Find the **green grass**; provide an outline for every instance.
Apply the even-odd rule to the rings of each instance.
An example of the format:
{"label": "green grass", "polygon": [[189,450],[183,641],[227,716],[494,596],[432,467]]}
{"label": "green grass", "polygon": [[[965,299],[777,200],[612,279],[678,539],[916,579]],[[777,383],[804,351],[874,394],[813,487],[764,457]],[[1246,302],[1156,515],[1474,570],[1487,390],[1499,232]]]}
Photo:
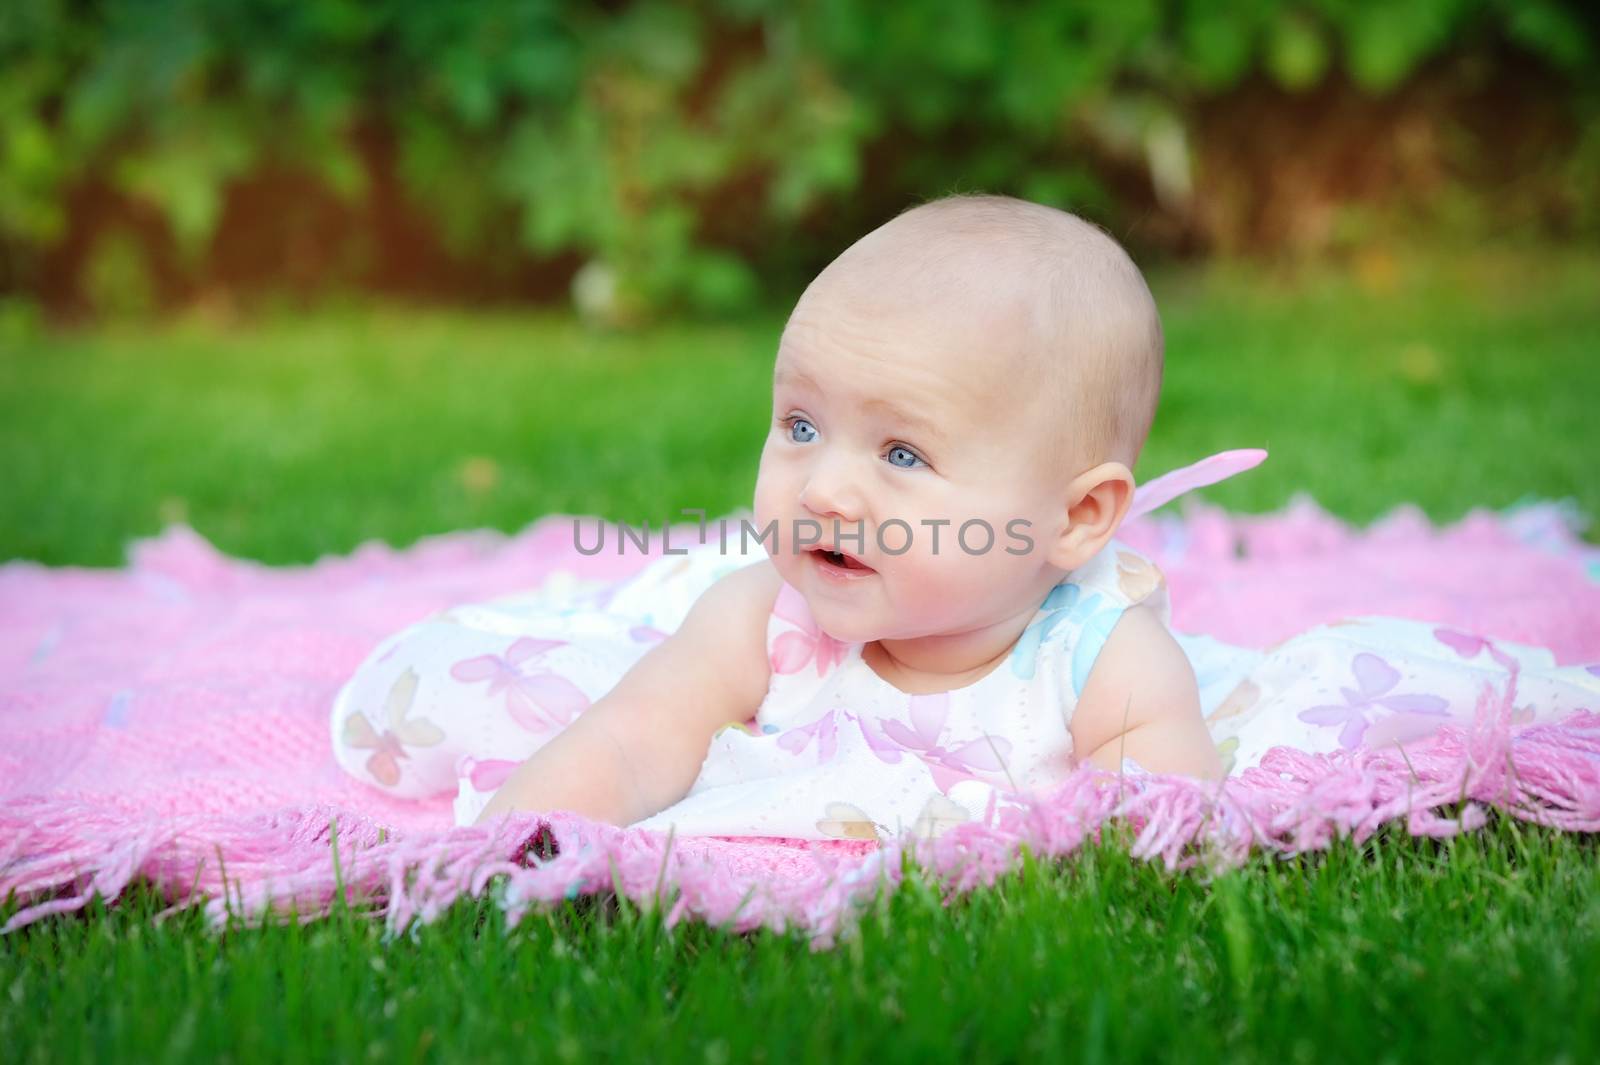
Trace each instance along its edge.
{"label": "green grass", "polygon": [[[770,368],[783,316],[766,314],[736,325],[670,328],[637,337],[594,337],[560,316],[492,316],[373,310],[274,320],[241,331],[189,324],[0,342],[0,555],[62,564],[121,565],[128,537],[157,533],[168,519],[184,518],[226,552],[276,563],[305,562],[376,537],[398,544],[466,526],[517,530],[544,513],[571,512],[660,525],[688,505],[715,513],[748,504],[769,412]],[[1142,481],[1223,447],[1264,446],[1272,455],[1262,467],[1199,494],[1237,511],[1276,510],[1299,488],[1345,519],[1365,523],[1403,501],[1415,501],[1436,521],[1456,520],[1472,505],[1503,507],[1526,496],[1573,497],[1588,515],[1600,514],[1595,397],[1600,395],[1600,258],[1571,255],[1411,266],[1378,294],[1333,271],[1287,284],[1256,276],[1180,274],[1156,279],[1169,341],[1162,405],[1135,474]]]}
{"label": "green grass", "polygon": [[1594,840],[1498,824],[1482,833],[1437,844],[1392,833],[1316,856],[1253,864],[1213,879],[1132,860],[1119,845],[1103,844],[1059,862],[1027,861],[1022,870],[943,909],[936,890],[915,878],[864,916],[857,937],[815,954],[800,934],[731,934],[696,922],[665,930],[656,915],[582,899],[508,929],[494,908],[459,906],[415,935],[384,943],[381,925],[347,912],[317,923],[209,933],[192,913],[153,928],[149,895],[28,930],[7,941],[0,1034],[9,1061],[100,1060],[326,1059],[785,1061],[1139,1061],[1592,1060],[1600,1050],[1600,872]]}
{"label": "green grass", "polygon": [[[697,923],[674,929],[611,901],[582,899],[509,930],[491,905],[463,905],[417,935],[386,944],[374,922],[348,912],[309,925],[207,932],[193,913],[154,926],[149,893],[43,922],[0,941],[0,1044],[7,1060],[415,1059],[890,1060],[1593,1060],[1600,1045],[1600,877],[1595,841],[1497,821],[1483,833],[1438,843],[1393,832],[1291,862],[1262,859],[1215,879],[1133,861],[1116,841],[1023,870],[946,908],[916,879],[868,914],[858,939],[814,955],[797,934],[732,935]],[[119,565],[126,542],[181,516],[228,552],[288,564],[379,538],[398,544],[461,527],[515,529],[552,510],[658,522],[689,505],[724,511],[749,500],[780,314],[720,327],[684,326],[636,337],[593,338],[559,317],[382,311],[334,312],[225,330],[205,323],[0,340],[0,555],[64,564]],[[1224,446],[1267,446],[1266,465],[1202,495],[1235,510],[1273,510],[1302,488],[1344,519],[1363,523],[1408,500],[1439,521],[1530,497],[1572,497],[1586,514],[1600,514],[1595,398],[1600,396],[1600,258],[1564,255],[1400,264],[1393,277],[1369,263],[1364,284],[1330,269],[1289,280],[1220,271],[1157,278],[1169,340],[1164,404],[1137,472],[1142,480]]]}

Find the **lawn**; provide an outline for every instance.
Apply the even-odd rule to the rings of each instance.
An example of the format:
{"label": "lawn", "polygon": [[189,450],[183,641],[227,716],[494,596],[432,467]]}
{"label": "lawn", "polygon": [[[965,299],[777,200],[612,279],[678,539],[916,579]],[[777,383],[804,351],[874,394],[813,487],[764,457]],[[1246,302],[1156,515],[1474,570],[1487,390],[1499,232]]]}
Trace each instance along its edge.
{"label": "lawn", "polygon": [[[170,519],[188,521],[226,552],[275,563],[305,562],[376,537],[398,545],[461,527],[519,528],[546,512],[570,512],[659,525],[687,506],[721,512],[749,502],[768,414],[771,364],[783,316],[773,312],[737,325],[671,327],[634,337],[590,335],[566,317],[364,310],[281,317],[232,330],[201,319],[161,329],[129,327],[34,339],[0,336],[0,492],[0,558],[26,557],[54,564],[120,565],[128,538],[156,533]],[[1141,482],[1217,449],[1265,446],[1272,455],[1263,466],[1201,494],[1233,510],[1271,511],[1301,488],[1344,519],[1364,524],[1402,501],[1415,501],[1436,521],[1456,520],[1472,505],[1503,507],[1525,496],[1573,497],[1587,514],[1600,515],[1595,397],[1600,395],[1600,257],[1508,255],[1279,279],[1258,273],[1173,274],[1157,278],[1168,344],[1162,405],[1135,474]]]}
{"label": "lawn", "polygon": [[[913,878],[838,949],[813,955],[799,935],[732,935],[696,923],[666,931],[654,915],[584,899],[507,931],[493,907],[464,906],[414,936],[384,943],[379,925],[352,912],[302,926],[206,932],[191,913],[154,925],[149,895],[40,923],[0,941],[0,1043],[10,1061],[408,1058],[914,1061],[1054,1058],[1592,1060],[1600,1045],[1600,867],[1595,840],[1501,822],[1451,842],[1417,841],[1395,832],[1294,861],[1257,860],[1229,874],[1165,873],[1110,840],[1064,861],[1037,862],[948,908]],[[397,544],[464,527],[515,529],[553,510],[659,524],[687,505],[725,512],[750,499],[780,311],[725,325],[678,325],[636,337],[591,335],[563,316],[364,308],[225,324],[206,319],[40,335],[12,327],[0,337],[0,558],[118,566],[128,540],[184,519],[227,552],[277,563],[304,562],[376,537]],[[1136,473],[1141,481],[1222,447],[1267,447],[1266,465],[1200,495],[1235,510],[1270,511],[1301,490],[1344,519],[1362,524],[1409,500],[1440,522],[1532,497],[1566,498],[1599,515],[1600,257],[1522,252],[1362,262],[1281,276],[1255,269],[1158,274],[1168,345],[1163,406]]]}

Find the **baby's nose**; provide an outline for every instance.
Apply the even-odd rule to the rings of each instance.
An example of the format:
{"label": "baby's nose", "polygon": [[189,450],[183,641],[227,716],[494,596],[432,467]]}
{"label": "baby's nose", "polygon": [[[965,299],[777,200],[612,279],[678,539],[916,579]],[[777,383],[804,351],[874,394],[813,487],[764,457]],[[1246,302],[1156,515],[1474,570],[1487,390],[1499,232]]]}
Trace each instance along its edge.
{"label": "baby's nose", "polygon": [[807,510],[821,518],[836,518],[852,522],[860,519],[863,511],[860,493],[846,463],[841,461],[822,461],[815,466],[807,479],[800,495],[800,502]]}

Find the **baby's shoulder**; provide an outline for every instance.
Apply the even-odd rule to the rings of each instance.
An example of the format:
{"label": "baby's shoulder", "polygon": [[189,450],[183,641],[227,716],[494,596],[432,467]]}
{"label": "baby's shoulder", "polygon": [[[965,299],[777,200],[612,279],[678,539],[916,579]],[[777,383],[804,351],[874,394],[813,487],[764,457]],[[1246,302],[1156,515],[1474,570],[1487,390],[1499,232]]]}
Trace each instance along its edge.
{"label": "baby's shoulder", "polygon": [[1119,720],[1124,702],[1142,662],[1172,662],[1172,653],[1183,654],[1170,633],[1171,612],[1164,574],[1150,557],[1114,538],[1059,586],[1045,605],[1059,607],[1043,619],[1052,630],[1042,634],[1048,656],[1053,660],[1061,712],[1074,733],[1101,715],[1101,704],[1116,701],[1115,712]]}
{"label": "baby's shoulder", "polygon": [[766,624],[784,584],[770,558],[738,567],[717,579],[697,598],[689,615],[713,623],[723,636],[733,637],[753,631],[757,642],[763,642]]}
{"label": "baby's shoulder", "polygon": [[693,644],[697,653],[720,663],[727,670],[729,683],[741,691],[763,693],[771,677],[767,649],[767,625],[783,582],[771,560],[767,559],[738,568],[722,576],[698,597],[675,636]]}
{"label": "baby's shoulder", "polygon": [[1148,613],[1162,626],[1170,625],[1170,607],[1163,573],[1148,557],[1113,541],[1088,562],[1078,568],[1052,590],[1040,608],[1038,619],[1024,635],[1017,653],[1030,661],[1035,655],[1046,656],[1059,664],[1064,697],[1070,703],[1083,693],[1087,681],[1114,629],[1125,630],[1119,642],[1150,638],[1130,635],[1144,628],[1136,621],[1124,627],[1123,616],[1136,608]]}
{"label": "baby's shoulder", "polygon": [[1091,751],[1112,737],[1152,723],[1168,713],[1184,713],[1198,705],[1197,683],[1191,663],[1157,606],[1148,601],[1135,603],[1120,611],[1094,657],[1072,709],[1069,725],[1079,750]]}

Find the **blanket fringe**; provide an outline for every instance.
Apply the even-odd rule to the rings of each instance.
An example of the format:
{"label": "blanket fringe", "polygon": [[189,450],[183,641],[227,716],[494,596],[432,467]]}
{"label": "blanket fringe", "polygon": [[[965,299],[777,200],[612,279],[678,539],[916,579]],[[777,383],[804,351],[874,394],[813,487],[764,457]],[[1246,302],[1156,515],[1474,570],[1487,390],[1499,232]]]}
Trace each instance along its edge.
{"label": "blanket fringe", "polygon": [[121,895],[136,878],[148,882],[177,910],[202,905],[211,924],[316,918],[342,904],[383,918],[391,935],[430,923],[461,898],[491,894],[512,921],[583,894],[613,892],[646,910],[662,909],[667,927],[694,918],[735,931],[796,928],[810,932],[813,949],[829,948],[879,892],[897,887],[907,858],[953,896],[992,883],[1018,865],[1023,846],[1041,858],[1068,855],[1113,822],[1133,829],[1132,854],[1173,868],[1237,866],[1254,850],[1287,855],[1325,849],[1342,836],[1361,843],[1386,823],[1401,821],[1413,836],[1445,837],[1484,826],[1491,808],[1525,821],[1573,832],[1600,832],[1600,714],[1581,711],[1560,722],[1513,727],[1515,672],[1502,693],[1486,685],[1469,727],[1450,725],[1414,745],[1320,755],[1276,747],[1255,767],[1216,785],[1170,776],[1129,777],[1083,768],[1047,797],[1012,796],[982,821],[958,824],[932,840],[905,834],[881,843],[800,844],[781,862],[753,855],[749,843],[618,828],[565,813],[511,816],[496,825],[398,836],[361,814],[322,805],[258,816],[183,816],[153,828],[138,815],[64,798],[17,799],[0,804],[0,896],[24,902],[0,933]]}

